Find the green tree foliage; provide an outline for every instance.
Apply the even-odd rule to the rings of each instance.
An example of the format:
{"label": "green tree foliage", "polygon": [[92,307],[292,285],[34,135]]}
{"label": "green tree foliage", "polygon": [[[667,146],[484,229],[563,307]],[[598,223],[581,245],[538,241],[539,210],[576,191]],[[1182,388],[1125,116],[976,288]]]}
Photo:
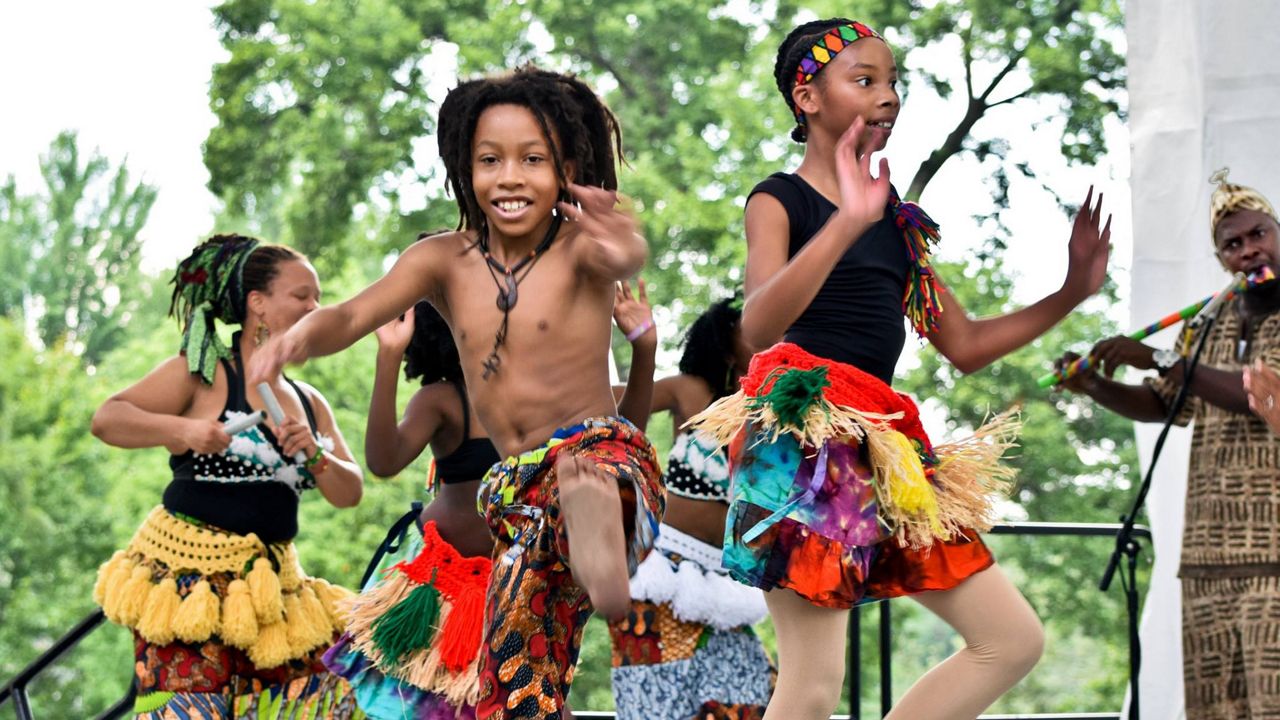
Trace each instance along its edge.
{"label": "green tree foliage", "polygon": [[275,218],[278,241],[287,242],[319,259],[334,251],[348,229],[354,209],[364,204],[375,190],[384,199],[398,196],[397,175],[408,173],[410,182],[421,183],[428,177],[415,174],[411,156],[416,139],[428,133],[433,125],[427,87],[427,62],[454,17],[482,12],[481,2],[440,3],[417,0],[376,0],[368,2],[328,2],[233,0],[214,9],[217,25],[232,58],[214,67],[210,102],[219,122],[206,143],[205,160],[211,176],[210,188],[238,211],[255,218]]}
{"label": "green tree foliage", "polygon": [[15,180],[11,176],[0,188],[0,266],[8,270],[0,279],[0,314],[14,317],[23,313],[25,301],[28,295],[27,282],[31,274],[32,254],[30,247],[31,240],[39,234],[32,198],[18,194]]}
{"label": "green tree foliage", "polygon": [[[5,460],[0,465],[0,507],[4,507],[4,522],[0,524],[0,648],[0,678],[8,679],[92,610],[93,569],[117,548],[122,538],[113,530],[117,517],[105,502],[121,479],[129,476],[126,468],[110,462],[107,449],[86,432],[99,392],[95,381],[85,374],[79,359],[59,344],[39,352],[28,343],[20,320],[0,317],[0,353],[5,359],[5,371],[0,374],[0,441]],[[89,650],[58,666],[58,680],[36,686],[32,705],[42,718],[88,718],[123,695],[128,676],[127,662],[101,666],[101,658],[128,659],[128,645],[118,633],[98,632]]]}
{"label": "green tree foliage", "polygon": [[125,163],[112,171],[109,161],[95,151],[83,160],[74,132],[61,132],[39,163],[45,186],[37,195],[19,195],[12,175],[0,188],[0,261],[5,261],[6,277],[0,281],[0,315],[23,312],[24,302],[31,313],[40,341],[49,346],[66,339],[70,347],[92,364],[121,342],[141,298],[139,269],[140,233],[154,202],[157,190],[143,182],[132,183]]}

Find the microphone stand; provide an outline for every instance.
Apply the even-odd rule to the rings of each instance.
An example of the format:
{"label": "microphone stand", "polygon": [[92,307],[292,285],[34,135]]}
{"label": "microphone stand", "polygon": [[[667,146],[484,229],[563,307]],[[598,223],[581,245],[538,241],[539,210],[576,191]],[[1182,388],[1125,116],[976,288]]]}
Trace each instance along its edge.
{"label": "microphone stand", "polygon": [[[1197,323],[1193,318],[1192,329],[1202,328],[1194,353],[1185,363],[1183,383],[1168,412],[1155,444],[1148,470],[1135,496],[1129,511],[1120,518],[1122,526],[1117,532],[1115,546],[1099,585],[1100,591],[1107,592],[1118,569],[1126,600],[1129,640],[1130,692],[1129,720],[1139,720],[1139,674],[1141,663],[1141,642],[1139,634],[1139,593],[1137,585],[1137,562],[1141,547],[1133,533],[1137,518],[1142,509],[1151,486],[1156,465],[1173,423],[1187,401],[1194,374],[1216,319],[1216,314],[1202,316],[1204,321]],[[1128,559],[1121,569],[1121,556]]]}

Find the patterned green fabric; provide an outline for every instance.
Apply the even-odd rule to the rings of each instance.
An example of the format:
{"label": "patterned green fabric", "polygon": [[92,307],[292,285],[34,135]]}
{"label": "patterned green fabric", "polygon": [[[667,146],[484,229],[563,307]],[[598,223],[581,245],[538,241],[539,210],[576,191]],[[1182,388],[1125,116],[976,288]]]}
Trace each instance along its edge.
{"label": "patterned green fabric", "polygon": [[199,375],[206,384],[212,384],[219,359],[230,359],[231,353],[218,335],[215,320],[231,324],[238,324],[244,321],[246,294],[243,287],[242,274],[244,263],[260,242],[254,239],[241,236],[218,236],[200,245],[180,264],[172,282],[175,286],[169,313],[183,321],[184,331],[179,351],[187,357],[190,373]]}
{"label": "patterned green fabric", "polygon": [[156,711],[162,708],[170,702],[176,695],[176,693],[167,691],[157,691],[138,695],[135,701],[133,712],[136,714],[142,714]]}

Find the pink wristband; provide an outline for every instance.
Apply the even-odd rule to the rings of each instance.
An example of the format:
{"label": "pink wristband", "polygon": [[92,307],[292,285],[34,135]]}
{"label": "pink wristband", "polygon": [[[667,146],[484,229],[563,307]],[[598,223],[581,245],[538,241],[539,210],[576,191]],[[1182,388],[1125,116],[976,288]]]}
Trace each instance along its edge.
{"label": "pink wristband", "polygon": [[625,336],[628,342],[633,342],[646,333],[646,332],[654,327],[654,323],[652,319],[647,319]]}

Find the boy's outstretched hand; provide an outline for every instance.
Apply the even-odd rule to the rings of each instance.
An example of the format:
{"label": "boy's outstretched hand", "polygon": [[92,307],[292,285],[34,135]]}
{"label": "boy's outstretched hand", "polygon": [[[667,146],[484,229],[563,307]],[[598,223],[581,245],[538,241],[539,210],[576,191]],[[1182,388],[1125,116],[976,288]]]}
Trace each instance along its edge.
{"label": "boy's outstretched hand", "polygon": [[1094,187],[1090,186],[1088,193],[1075,218],[1068,247],[1069,264],[1066,278],[1063,285],[1079,302],[1092,295],[1100,289],[1106,278],[1110,249],[1111,215],[1107,215],[1105,225],[1101,224],[1103,194],[1099,193],[1097,202],[1093,203]]}
{"label": "boy's outstretched hand", "polygon": [[578,224],[582,237],[593,245],[584,256],[591,269],[613,280],[620,280],[635,274],[643,265],[647,250],[646,243],[637,233],[637,224],[633,215],[619,206],[619,196],[615,191],[569,183],[569,188],[578,205],[562,201],[557,203],[557,209],[568,219]]}

